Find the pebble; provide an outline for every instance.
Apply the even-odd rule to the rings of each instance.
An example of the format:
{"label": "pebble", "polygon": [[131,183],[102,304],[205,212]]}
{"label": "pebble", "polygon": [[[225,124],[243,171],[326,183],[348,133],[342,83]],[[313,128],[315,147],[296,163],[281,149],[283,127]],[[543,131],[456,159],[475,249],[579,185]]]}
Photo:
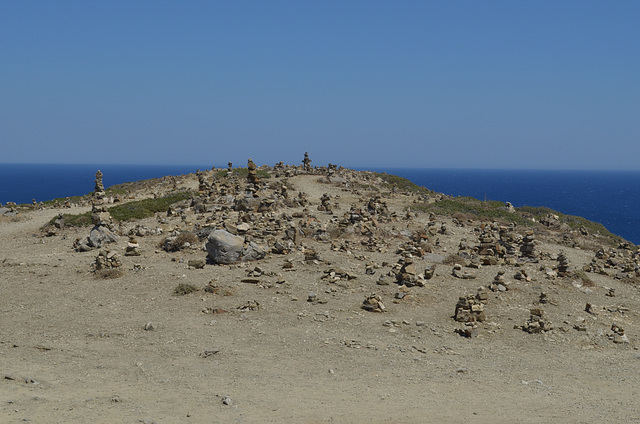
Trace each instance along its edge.
{"label": "pebble", "polygon": [[232,399],[228,396],[224,396],[222,400],[222,404],[230,406],[232,403]]}

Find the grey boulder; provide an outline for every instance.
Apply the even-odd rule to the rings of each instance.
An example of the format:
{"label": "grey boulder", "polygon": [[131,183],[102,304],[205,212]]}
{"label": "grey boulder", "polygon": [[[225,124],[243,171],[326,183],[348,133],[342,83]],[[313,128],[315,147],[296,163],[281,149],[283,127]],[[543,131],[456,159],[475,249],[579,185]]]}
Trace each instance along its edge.
{"label": "grey boulder", "polygon": [[215,263],[220,264],[229,264],[238,262],[251,261],[261,259],[265,257],[265,251],[253,242],[246,243],[243,237],[234,235],[224,230],[215,230],[210,234],[206,243],[205,247],[211,260]]}

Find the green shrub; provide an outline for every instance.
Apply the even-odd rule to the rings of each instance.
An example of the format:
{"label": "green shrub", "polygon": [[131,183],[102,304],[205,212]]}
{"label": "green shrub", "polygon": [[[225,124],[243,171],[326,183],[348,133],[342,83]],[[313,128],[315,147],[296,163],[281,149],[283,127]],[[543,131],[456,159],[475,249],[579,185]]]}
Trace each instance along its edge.
{"label": "green shrub", "polygon": [[141,219],[153,216],[157,212],[164,212],[168,211],[171,205],[180,201],[188,199],[192,196],[190,192],[177,192],[161,198],[152,198],[129,202],[109,208],[109,212],[114,220],[119,221],[126,221],[136,219]]}
{"label": "green shrub", "polygon": [[379,177],[389,185],[394,185],[401,191],[406,191],[424,193],[430,193],[431,191],[425,187],[419,186],[409,180],[405,178],[390,174],[384,173],[380,173],[374,172],[373,174]]}
{"label": "green shrub", "polygon": [[[113,219],[117,221],[123,221],[146,218],[152,216],[157,212],[166,212],[172,204],[184,200],[191,198],[192,194],[189,192],[177,192],[161,198],[153,199],[147,199],[125,203],[112,207],[108,209]],[[63,214],[65,226],[70,227],[83,227],[92,225],[91,211],[80,214]],[[42,228],[44,229],[53,226],[58,217],[57,215]]]}

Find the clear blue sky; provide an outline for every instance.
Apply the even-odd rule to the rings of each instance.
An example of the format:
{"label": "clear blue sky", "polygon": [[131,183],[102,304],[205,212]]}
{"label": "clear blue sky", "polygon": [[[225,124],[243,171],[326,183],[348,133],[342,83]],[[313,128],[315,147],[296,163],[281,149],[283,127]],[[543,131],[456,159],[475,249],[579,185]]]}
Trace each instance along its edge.
{"label": "clear blue sky", "polygon": [[191,164],[203,165],[244,164],[250,155],[257,164],[299,163],[308,150],[315,166],[333,163],[353,167],[425,167],[603,169],[640,169],[640,1],[539,0],[471,1],[334,1],[276,0],[238,1],[8,1],[0,1],[0,162]]}

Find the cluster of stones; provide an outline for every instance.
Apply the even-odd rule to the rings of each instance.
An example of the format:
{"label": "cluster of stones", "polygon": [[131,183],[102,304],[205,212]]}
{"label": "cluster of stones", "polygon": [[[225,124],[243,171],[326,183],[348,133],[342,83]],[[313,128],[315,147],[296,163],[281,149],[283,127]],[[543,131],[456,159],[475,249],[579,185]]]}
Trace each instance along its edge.
{"label": "cluster of stones", "polygon": [[[413,260],[408,257],[400,258],[395,268],[397,269],[396,276],[396,283],[401,286],[412,287],[417,286],[421,287],[425,285],[426,281],[424,275],[419,274]],[[433,276],[432,272],[430,275]]]}
{"label": "cluster of stones", "polygon": [[140,246],[136,237],[132,236],[130,236],[127,245],[125,253],[125,256],[139,256],[141,255],[141,251]]}
{"label": "cluster of stones", "polygon": [[366,298],[363,302],[361,308],[367,311],[374,312],[384,312],[386,309],[384,305],[380,296],[376,294],[372,294]]}
{"label": "cluster of stones", "polygon": [[609,339],[613,341],[615,343],[621,344],[625,344],[629,343],[629,341],[628,337],[625,333],[624,329],[614,322],[611,327],[611,331],[612,333],[608,335]]}
{"label": "cluster of stones", "polygon": [[471,272],[464,270],[461,264],[455,264],[452,270],[452,275],[457,278],[464,279],[475,279],[476,275]]}
{"label": "cluster of stones", "polygon": [[550,321],[546,320],[544,312],[541,308],[530,308],[530,316],[527,322],[522,325],[522,330],[528,333],[532,334],[545,332],[550,330],[553,328]]}
{"label": "cluster of stones", "polygon": [[97,256],[95,260],[94,265],[95,270],[106,270],[118,268],[122,266],[121,260],[119,255],[115,251],[107,250],[101,250]]}
{"label": "cluster of stones", "polygon": [[519,246],[522,242],[522,236],[511,229],[513,228],[502,227],[499,232],[500,239],[500,243],[503,248],[503,252],[505,263],[512,265],[516,263],[517,258],[519,255]]}
{"label": "cluster of stones", "polygon": [[460,297],[456,305],[454,315],[454,320],[465,324],[465,328],[457,330],[458,333],[466,337],[476,337],[478,334],[478,330],[477,323],[485,321],[486,319],[484,308],[488,300],[488,293],[486,289],[481,287],[475,295],[469,295]]}
{"label": "cluster of stones", "polygon": [[[479,237],[480,243],[478,250],[478,254],[481,256],[487,256],[492,257],[499,256],[502,252],[502,248],[497,237],[495,235],[492,226],[485,226],[482,231]],[[490,263],[493,265],[494,263]]]}
{"label": "cluster of stones", "polygon": [[627,279],[640,277],[640,253],[637,248],[634,249],[629,243],[623,242],[615,249],[610,249],[601,248],[592,260],[590,264],[585,265],[583,271],[598,273],[605,275],[612,274],[613,277],[619,279]]}
{"label": "cluster of stones", "polygon": [[493,292],[494,291],[504,292],[509,290],[509,284],[504,277],[505,271],[502,270],[498,272],[498,273],[494,278],[494,279],[491,284],[490,288]]}
{"label": "cluster of stones", "polygon": [[[318,265],[321,261],[316,250],[305,245],[304,238],[325,242],[332,242],[331,229],[363,237],[359,244],[370,251],[380,251],[385,242],[376,239],[374,231],[380,221],[390,222],[399,219],[388,208],[380,194],[369,198],[361,197],[341,218],[334,216],[324,223],[311,214],[306,194],[300,191],[296,195],[285,180],[258,180],[256,165],[249,158],[246,187],[241,179],[233,174],[230,162],[226,178],[209,180],[207,171],[197,173],[199,195],[189,201],[174,205],[167,213],[167,217],[177,217],[183,221],[174,230],[167,230],[169,236],[165,241],[165,250],[175,251],[172,244],[186,226],[192,227],[195,240],[186,247],[201,248],[204,241],[209,263],[226,264],[258,260],[265,257],[266,252],[284,255],[297,251],[304,255],[304,261],[284,259],[283,269],[290,270],[297,266]],[[459,254],[469,267],[504,263],[515,265],[521,255],[524,262],[537,260],[535,234],[529,231],[524,238],[512,227],[501,227],[494,223],[477,228],[479,244],[467,245],[466,239],[461,239]],[[388,283],[396,282],[404,294],[412,287],[422,287],[435,273],[436,264],[421,273],[417,270],[416,261],[432,251],[434,247],[428,240],[433,237],[438,248],[437,235],[451,234],[445,223],[437,222],[433,214],[428,226],[412,233],[408,230],[397,231],[405,238],[397,252],[401,257],[389,273],[380,272]],[[481,289],[477,294],[461,297],[456,305],[454,320],[465,324],[461,334],[471,338],[477,335],[477,323],[486,320],[484,309],[487,302],[488,289]],[[638,273],[638,252],[627,245],[615,250],[601,250],[592,262],[604,268],[613,268]],[[92,212],[95,226],[109,229],[111,221],[106,208],[102,174],[98,170]],[[530,333],[544,332],[552,328],[540,308],[532,308],[529,320],[521,328]],[[273,171],[283,179],[302,171],[311,172],[310,160],[307,153],[302,166],[291,167],[278,162]],[[99,253],[95,263],[95,269],[108,269],[122,266],[117,254],[105,251]],[[137,237],[156,233],[140,227],[130,236],[125,256],[141,255]],[[329,283],[352,280],[356,276],[337,268],[328,268],[321,278]],[[368,311],[385,312],[385,307],[380,296],[373,294],[364,300],[362,308]],[[501,293],[510,290],[503,271],[499,271],[488,288]],[[326,192],[320,200],[317,210],[331,213],[340,206]],[[332,243],[334,249],[353,255],[359,241],[345,240],[340,245]],[[558,276],[571,272],[566,256],[562,251],[558,257]],[[466,279],[477,277],[456,264],[451,273],[456,277]],[[380,266],[366,257],[356,259],[366,260],[365,273],[372,276]],[[248,278],[256,281],[266,273],[257,267],[248,271]],[[283,205],[305,209],[288,214],[277,212]],[[513,278],[531,281],[523,268]],[[338,167],[331,165],[327,168],[328,175],[337,178]],[[349,182],[349,170],[340,170],[340,177]],[[549,303],[545,293],[541,293],[539,304]],[[313,303],[323,303],[315,295],[308,300]],[[202,260],[193,267],[205,267]],[[408,212],[407,217],[411,220],[415,214]],[[613,334],[623,335],[621,329]]]}
{"label": "cluster of stones", "polygon": [[324,193],[321,198],[320,201],[321,203],[317,208],[318,211],[323,211],[328,213],[332,213],[331,196],[326,193]]}

